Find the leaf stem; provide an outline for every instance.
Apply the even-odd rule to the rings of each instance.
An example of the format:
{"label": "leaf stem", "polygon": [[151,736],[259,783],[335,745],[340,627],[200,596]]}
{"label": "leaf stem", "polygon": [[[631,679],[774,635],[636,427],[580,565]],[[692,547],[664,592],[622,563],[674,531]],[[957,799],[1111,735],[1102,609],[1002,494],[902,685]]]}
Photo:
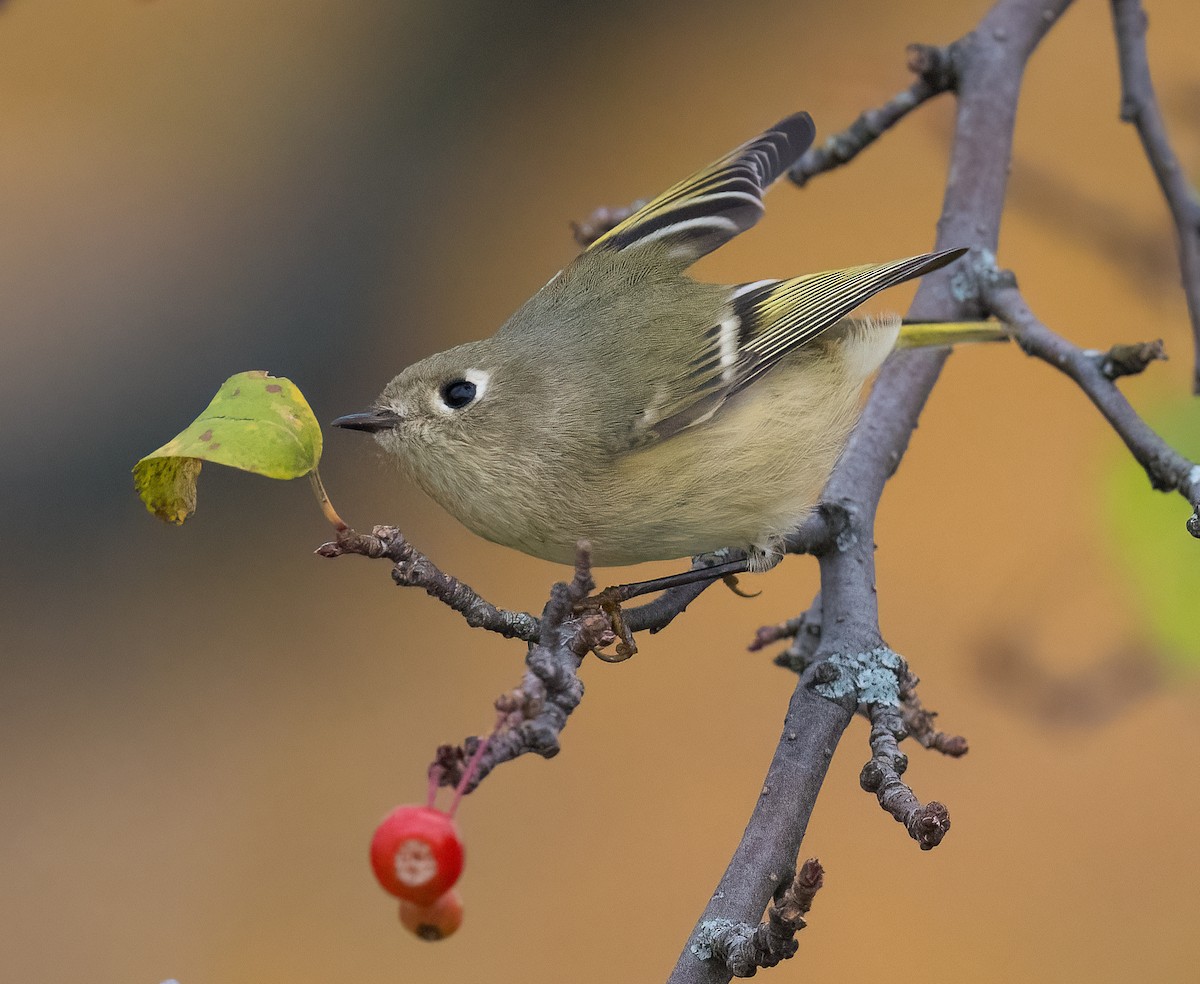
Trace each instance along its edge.
{"label": "leaf stem", "polygon": [[319,475],[318,469],[314,466],[309,475],[314,493],[326,518],[339,533],[349,528],[337,513],[332,504]]}

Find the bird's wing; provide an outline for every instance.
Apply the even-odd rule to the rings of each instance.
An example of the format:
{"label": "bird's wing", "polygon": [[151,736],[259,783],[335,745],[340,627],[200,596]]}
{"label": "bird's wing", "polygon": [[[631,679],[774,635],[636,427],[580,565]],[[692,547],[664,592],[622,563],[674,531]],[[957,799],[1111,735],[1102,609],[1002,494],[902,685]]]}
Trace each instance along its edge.
{"label": "bird's wing", "polygon": [[650,243],[665,243],[685,267],[755,224],[763,212],[762,195],[807,150],[815,136],[815,127],[809,114],[800,111],[659,195],[592,243],[588,250],[626,250]]}
{"label": "bird's wing", "polygon": [[965,253],[966,249],[953,249],[882,264],[872,264],[814,274],[794,279],[761,281],[732,288],[725,316],[705,333],[699,353],[664,390],[662,398],[643,410],[635,424],[635,439],[638,444],[665,438],[711,418],[729,398],[755,382],[792,352],[811,341],[875,293],[944,266]]}

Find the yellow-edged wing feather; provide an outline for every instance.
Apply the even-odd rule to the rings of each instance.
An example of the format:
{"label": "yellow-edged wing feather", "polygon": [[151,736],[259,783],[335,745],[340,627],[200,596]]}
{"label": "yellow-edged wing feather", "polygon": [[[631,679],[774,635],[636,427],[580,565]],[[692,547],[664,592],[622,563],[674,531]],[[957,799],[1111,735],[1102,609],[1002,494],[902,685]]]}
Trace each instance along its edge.
{"label": "yellow-edged wing feather", "polygon": [[675,381],[670,398],[654,409],[645,422],[646,429],[659,440],[712,417],[729,398],[752,384],[792,352],[811,341],[877,292],[943,267],[965,253],[966,249],[953,249],[880,264],[871,264],[824,272],[788,280],[764,281],[732,288],[727,315],[706,333],[699,353]]}
{"label": "yellow-edged wing feather", "polygon": [[588,250],[609,249],[627,250],[652,242],[664,242],[686,266],[752,226],[763,213],[762,197],[767,188],[798,160],[815,138],[815,128],[809,114],[802,112],[788,117],[757,137],[667,190],[592,243]]}

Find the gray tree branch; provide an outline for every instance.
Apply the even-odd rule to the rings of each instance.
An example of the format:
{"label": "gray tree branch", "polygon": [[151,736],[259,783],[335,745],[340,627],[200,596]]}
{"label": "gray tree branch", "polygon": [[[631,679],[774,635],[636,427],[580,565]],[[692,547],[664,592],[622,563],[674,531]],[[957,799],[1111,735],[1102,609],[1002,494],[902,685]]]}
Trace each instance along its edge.
{"label": "gray tree branch", "polygon": [[[765,785],[770,794],[760,797],[731,862],[693,932],[693,940],[711,921],[754,922],[795,861],[829,758],[859,702],[852,697],[826,698],[813,691],[821,659],[874,652],[882,647],[874,582],[874,516],[884,485],[899,464],[920,413],[950,351],[946,350],[896,352],[884,365],[858,425],[824,492],[823,509],[838,513],[844,524],[834,546],[820,552],[822,633],[814,664],[799,677]],[[951,46],[956,70],[958,102],[955,137],[935,248],[969,244],[990,252],[995,250],[1004,200],[1016,110],[1025,64],[1041,39],[1069,5],[1071,0],[998,0],[975,30]],[[947,271],[924,277],[908,316],[911,320],[947,321],[980,316],[979,298],[958,289]],[[719,959],[698,960],[688,940],[668,984],[714,984],[730,980],[732,969]],[[796,782],[795,788],[779,788],[781,779]]]}
{"label": "gray tree branch", "polygon": [[1055,367],[1075,381],[1102,414],[1146,472],[1153,488],[1167,492],[1178,492],[1193,508],[1185,526],[1194,537],[1200,537],[1200,467],[1171,447],[1140,417],[1114,383],[1107,354],[1087,352],[1074,345],[1047,327],[1031,312],[1016,286],[1013,278],[1009,275],[989,278],[981,294],[990,311],[1013,327],[1015,339],[1024,351]]}
{"label": "gray tree branch", "polygon": [[827,138],[821,145],[810,148],[789,172],[790,179],[802,188],[813,177],[847,163],[911,112],[936,95],[953,90],[957,82],[955,61],[951,49],[917,44],[909,46],[908,68],[918,76],[910,86],[898,93],[882,106],[865,111],[847,128]]}
{"label": "gray tree branch", "polygon": [[1193,392],[1200,395],[1200,201],[1171,146],[1155,92],[1150,72],[1146,43],[1148,21],[1140,0],[1111,0],[1122,86],[1120,112],[1121,119],[1134,124],[1169,208],[1175,228],[1182,285],[1186,299],[1194,340]]}
{"label": "gray tree branch", "polygon": [[362,534],[348,528],[340,529],[335,540],[323,544],[315,551],[319,556],[334,558],[349,554],[387,560],[393,564],[393,579],[399,587],[419,587],[463,616],[469,625],[530,642],[538,640],[540,628],[539,620],[529,613],[505,611],[494,606],[463,582],[443,572],[425,555],[408,542],[399,529],[389,526],[375,526],[370,534]]}

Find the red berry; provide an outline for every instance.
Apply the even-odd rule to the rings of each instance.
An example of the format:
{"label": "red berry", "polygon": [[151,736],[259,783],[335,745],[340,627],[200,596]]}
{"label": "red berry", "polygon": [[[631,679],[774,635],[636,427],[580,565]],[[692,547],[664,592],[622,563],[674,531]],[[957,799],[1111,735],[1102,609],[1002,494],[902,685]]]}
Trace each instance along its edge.
{"label": "red berry", "polygon": [[422,939],[430,941],[441,940],[453,934],[461,924],[463,916],[463,906],[461,898],[455,890],[451,889],[428,906],[423,906],[404,900],[400,901],[399,911],[400,921],[404,927]]}
{"label": "red berry", "polygon": [[463,868],[464,851],[453,820],[446,814],[432,807],[407,805],[398,807],[387,815],[376,830],[371,843],[370,858],[376,877],[385,890],[400,898],[421,906],[430,906],[455,884]]}

